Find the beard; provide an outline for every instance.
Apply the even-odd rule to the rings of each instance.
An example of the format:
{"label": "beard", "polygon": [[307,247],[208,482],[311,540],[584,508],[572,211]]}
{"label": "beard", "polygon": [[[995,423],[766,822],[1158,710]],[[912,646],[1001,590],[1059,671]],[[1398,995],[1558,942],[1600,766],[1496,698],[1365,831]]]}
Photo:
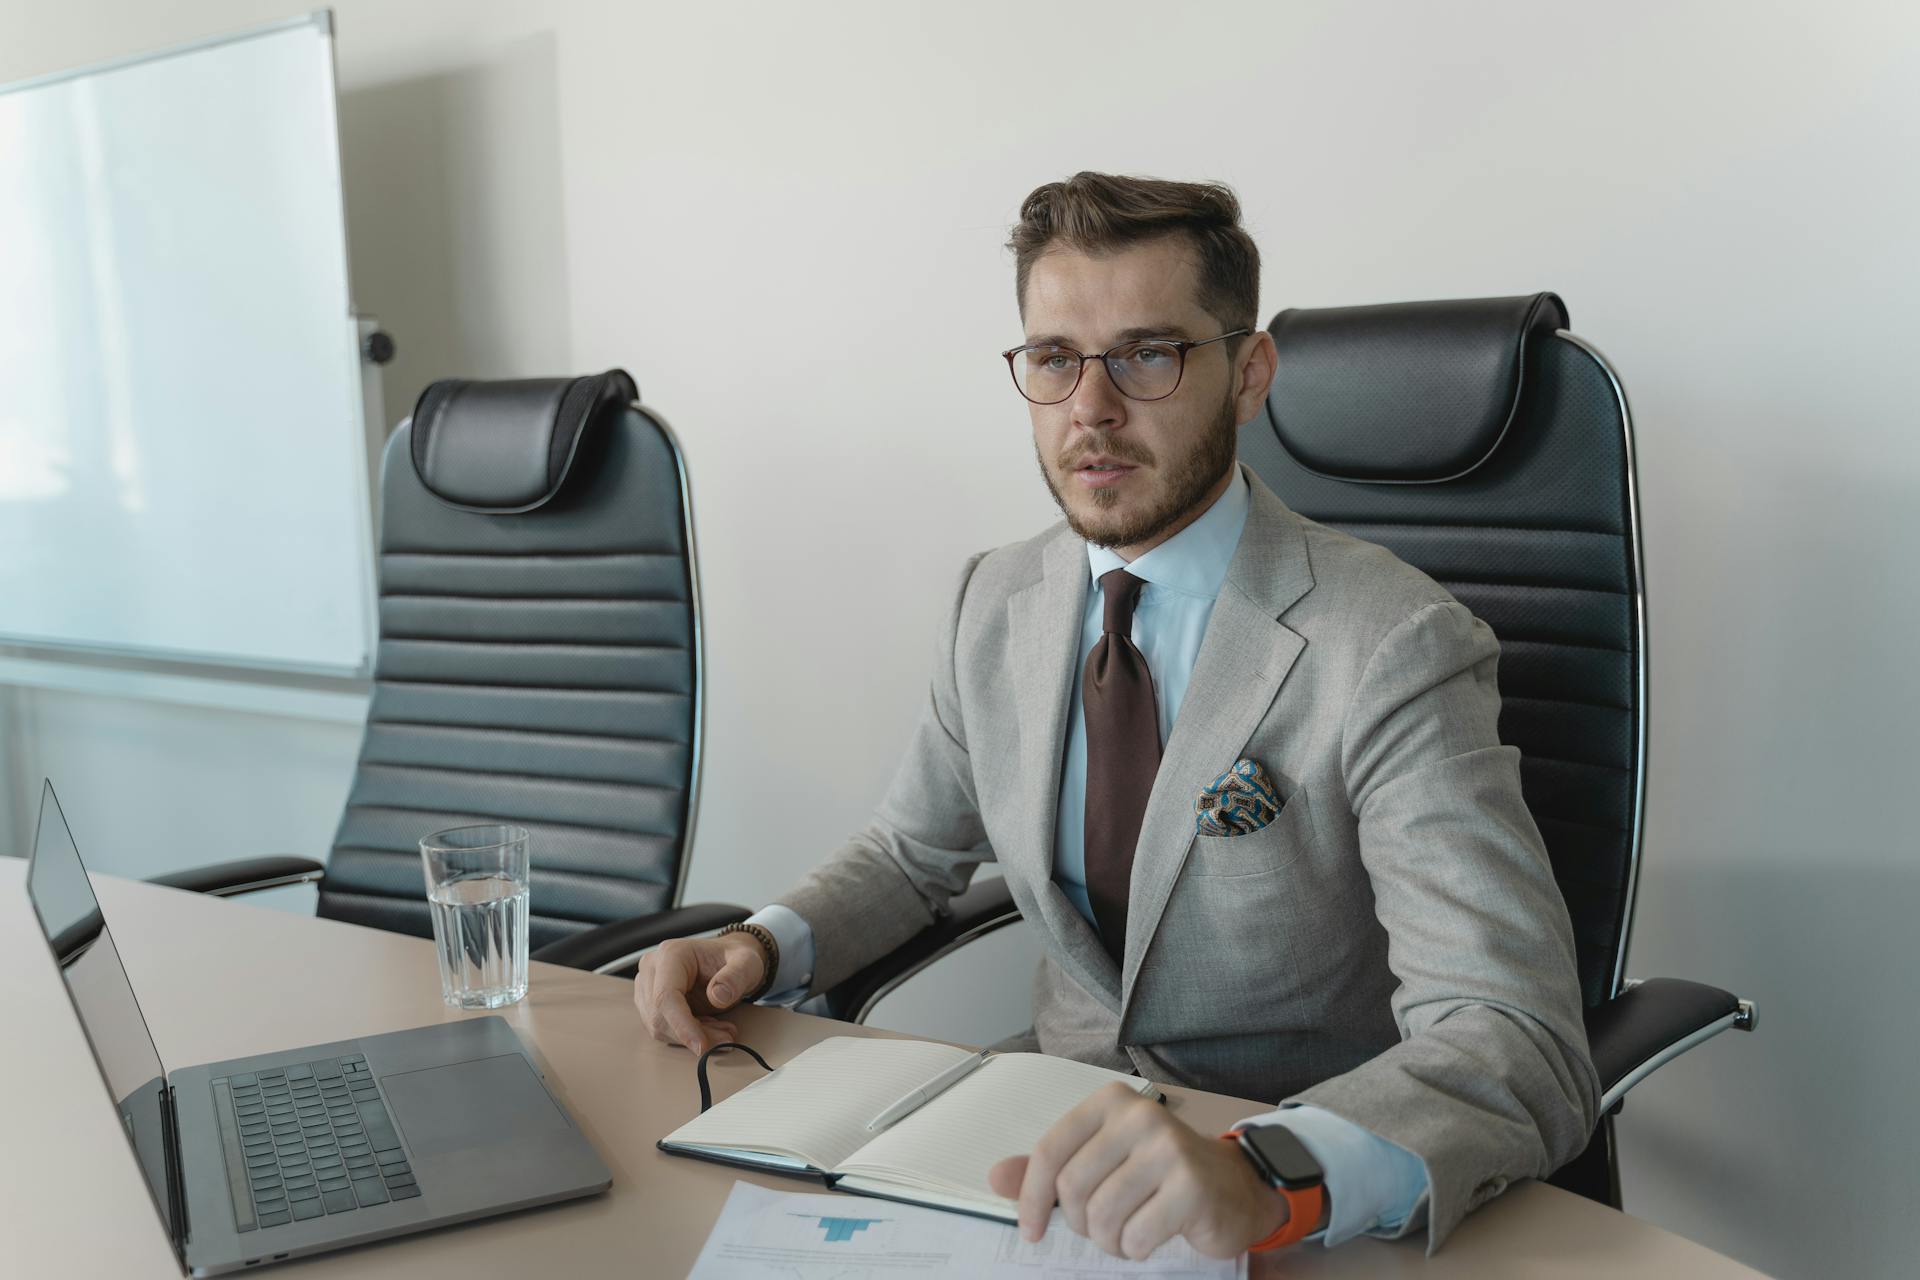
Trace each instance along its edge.
{"label": "beard", "polygon": [[[1066,501],[1036,443],[1036,456],[1045,484],[1074,534],[1100,547],[1129,547],[1151,542],[1188,519],[1237,459],[1237,426],[1232,398],[1228,398],[1197,440],[1180,456],[1171,460],[1160,491],[1143,510],[1123,514],[1114,510],[1122,498],[1118,486],[1088,490],[1093,510],[1079,513]],[[1090,437],[1083,446],[1060,456],[1055,465],[1063,476],[1069,476],[1080,457],[1099,453],[1141,467],[1153,467],[1157,460],[1150,450],[1121,436]]]}

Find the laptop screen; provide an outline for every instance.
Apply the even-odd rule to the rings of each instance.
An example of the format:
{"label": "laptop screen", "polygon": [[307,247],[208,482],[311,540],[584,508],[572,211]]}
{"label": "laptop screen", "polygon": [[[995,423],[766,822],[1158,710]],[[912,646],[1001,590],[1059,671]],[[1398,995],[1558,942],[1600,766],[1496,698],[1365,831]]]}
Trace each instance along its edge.
{"label": "laptop screen", "polygon": [[180,1238],[170,1221],[165,1136],[161,1118],[166,1075],[50,782],[44,788],[38,826],[28,870],[29,895],[93,1055],[171,1239]]}

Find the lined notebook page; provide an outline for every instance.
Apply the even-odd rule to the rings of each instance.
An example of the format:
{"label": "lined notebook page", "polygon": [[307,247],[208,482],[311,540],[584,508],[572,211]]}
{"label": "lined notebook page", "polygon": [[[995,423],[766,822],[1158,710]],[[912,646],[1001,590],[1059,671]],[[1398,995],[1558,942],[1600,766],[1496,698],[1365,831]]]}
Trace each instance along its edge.
{"label": "lined notebook page", "polygon": [[1087,1064],[1037,1054],[1013,1053],[994,1056],[980,1069],[868,1143],[839,1167],[850,1172],[894,1177],[924,1187],[944,1189],[997,1206],[1011,1205],[989,1189],[987,1174],[991,1166],[1007,1156],[1029,1154],[1041,1136],[1067,1112],[1108,1083],[1116,1081],[1154,1097],[1159,1092],[1146,1080]]}
{"label": "lined notebook page", "polygon": [[815,1045],[667,1136],[667,1144],[737,1149],[797,1157],[818,1168],[831,1171],[871,1137],[865,1125],[884,1108],[955,1063],[971,1056],[966,1050],[920,1041],[834,1036]]}

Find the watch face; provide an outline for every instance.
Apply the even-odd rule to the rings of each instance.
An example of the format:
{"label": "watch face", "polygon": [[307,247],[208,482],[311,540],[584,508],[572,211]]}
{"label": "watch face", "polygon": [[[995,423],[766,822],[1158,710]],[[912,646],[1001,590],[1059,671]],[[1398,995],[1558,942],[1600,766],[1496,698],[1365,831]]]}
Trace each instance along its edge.
{"label": "watch face", "polygon": [[1243,1132],[1243,1139],[1256,1153],[1265,1166],[1274,1182],[1288,1190],[1302,1190],[1321,1184],[1323,1176],[1321,1167],[1290,1130],[1281,1125],[1250,1126]]}

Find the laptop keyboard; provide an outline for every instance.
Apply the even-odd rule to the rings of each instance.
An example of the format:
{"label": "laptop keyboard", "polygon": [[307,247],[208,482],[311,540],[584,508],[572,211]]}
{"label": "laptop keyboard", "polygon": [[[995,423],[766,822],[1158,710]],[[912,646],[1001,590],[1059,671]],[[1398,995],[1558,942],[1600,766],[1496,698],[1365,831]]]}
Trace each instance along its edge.
{"label": "laptop keyboard", "polygon": [[350,1056],[217,1079],[212,1084],[237,1225],[242,1233],[421,1195],[386,1108],[361,1055]]}

